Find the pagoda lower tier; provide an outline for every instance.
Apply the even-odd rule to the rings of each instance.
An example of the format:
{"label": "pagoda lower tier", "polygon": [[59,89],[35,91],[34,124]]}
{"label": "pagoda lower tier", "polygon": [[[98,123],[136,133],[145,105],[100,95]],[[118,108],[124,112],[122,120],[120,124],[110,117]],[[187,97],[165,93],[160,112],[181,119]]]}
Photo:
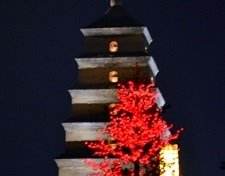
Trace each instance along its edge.
{"label": "pagoda lower tier", "polygon": [[[66,159],[57,159],[55,160],[59,168],[59,176],[87,176],[89,174],[93,173],[93,170],[85,164],[84,163],[84,159],[82,158],[68,158]],[[103,161],[103,159],[99,158],[84,158],[87,160],[91,160],[97,163]],[[133,167],[132,164],[130,165],[125,166],[125,168],[129,168]],[[113,161],[113,158],[112,159]]]}
{"label": "pagoda lower tier", "polygon": [[[72,101],[72,105],[74,108],[73,116],[67,121],[62,124],[64,128],[65,132],[66,146],[66,152],[59,157],[59,158],[55,160],[59,168],[59,176],[86,176],[94,171],[84,163],[84,159],[94,160],[98,162],[102,160],[101,158],[93,158],[93,152],[91,151],[84,145],[85,141],[95,141],[99,137],[100,137],[106,140],[108,139],[108,135],[103,135],[97,131],[103,127],[109,122],[103,120],[109,119],[108,116],[106,108],[108,107],[110,103],[117,102],[116,93],[116,89],[77,89],[69,90],[71,97]],[[156,101],[160,109],[165,103],[165,102],[158,88],[153,88],[157,92]],[[89,122],[85,122],[84,118],[85,119],[90,121]],[[99,122],[100,119],[104,119]]]}

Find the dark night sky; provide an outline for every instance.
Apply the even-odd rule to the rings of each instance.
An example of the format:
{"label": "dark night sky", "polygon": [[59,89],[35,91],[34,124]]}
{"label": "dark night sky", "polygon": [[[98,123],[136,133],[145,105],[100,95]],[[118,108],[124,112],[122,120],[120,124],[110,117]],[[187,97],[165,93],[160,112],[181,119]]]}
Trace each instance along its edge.
{"label": "dark night sky", "polygon": [[[73,58],[82,54],[84,49],[82,37],[79,28],[91,23],[103,15],[109,6],[109,0],[71,0],[65,1],[47,0],[43,1],[21,0],[17,1],[0,1],[0,60],[0,123],[0,162],[0,175],[9,176],[57,176],[57,168],[53,159],[65,151],[64,136],[64,131],[60,123],[69,117],[71,104],[69,95],[67,91],[76,82],[76,65]],[[175,128],[184,127],[185,129],[179,140],[181,151],[181,163],[184,176],[220,176],[225,175],[225,171],[219,169],[220,161],[225,159],[225,48],[225,0],[128,0],[124,0],[124,5],[130,15],[134,17],[147,26],[154,40],[151,46],[153,56],[160,70],[157,80],[158,85],[167,102],[171,106],[165,115],[166,120],[175,124]]]}

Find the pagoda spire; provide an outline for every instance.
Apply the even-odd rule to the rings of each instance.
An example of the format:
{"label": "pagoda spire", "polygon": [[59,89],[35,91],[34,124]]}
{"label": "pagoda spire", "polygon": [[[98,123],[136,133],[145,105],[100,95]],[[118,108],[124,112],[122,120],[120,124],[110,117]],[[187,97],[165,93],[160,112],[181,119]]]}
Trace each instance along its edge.
{"label": "pagoda spire", "polygon": [[122,0],[110,0],[110,5],[111,7],[116,6],[122,6]]}

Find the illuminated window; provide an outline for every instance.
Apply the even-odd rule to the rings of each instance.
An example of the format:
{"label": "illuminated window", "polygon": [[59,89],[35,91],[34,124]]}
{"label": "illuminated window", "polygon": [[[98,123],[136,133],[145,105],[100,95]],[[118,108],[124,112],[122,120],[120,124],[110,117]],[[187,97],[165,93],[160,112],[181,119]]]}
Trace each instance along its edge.
{"label": "illuminated window", "polygon": [[109,51],[113,53],[118,51],[118,43],[115,41],[111,41],[109,45]]}
{"label": "illuminated window", "polygon": [[109,106],[109,110],[113,110],[116,106],[116,104],[115,103],[111,103]]}
{"label": "illuminated window", "polygon": [[117,146],[115,138],[111,137],[108,138],[108,142],[109,146],[113,149],[116,149]]}
{"label": "illuminated window", "polygon": [[111,103],[111,105],[110,103],[108,107],[110,112],[112,115],[117,115],[118,111],[115,110],[116,104],[117,103]]}
{"label": "illuminated window", "polygon": [[109,81],[113,83],[117,83],[118,81],[118,72],[114,71],[111,71],[109,74]]}
{"label": "illuminated window", "polygon": [[176,145],[168,145],[165,147],[160,151],[160,155],[162,162],[161,166],[160,164],[161,172],[160,176],[179,176],[179,162],[178,149],[178,145],[174,144]]}

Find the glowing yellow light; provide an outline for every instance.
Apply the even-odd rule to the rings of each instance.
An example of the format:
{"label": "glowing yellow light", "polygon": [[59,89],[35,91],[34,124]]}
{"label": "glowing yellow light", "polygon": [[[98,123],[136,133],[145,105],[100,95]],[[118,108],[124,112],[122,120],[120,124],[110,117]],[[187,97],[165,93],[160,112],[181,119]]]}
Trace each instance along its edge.
{"label": "glowing yellow light", "polygon": [[111,137],[108,138],[108,142],[109,146],[113,149],[116,149],[117,147],[117,146],[115,138]]}
{"label": "glowing yellow light", "polygon": [[145,47],[144,49],[147,54],[148,52],[148,47]]}
{"label": "glowing yellow light", "polygon": [[111,103],[108,107],[109,107],[109,110],[113,110],[116,106],[116,104],[115,103]]}
{"label": "glowing yellow light", "polygon": [[111,105],[110,103],[108,107],[112,114],[113,115],[117,115],[118,112],[115,110],[113,109],[117,106],[116,105],[115,103],[111,103]]}
{"label": "glowing yellow light", "polygon": [[118,81],[118,73],[115,71],[111,71],[109,74],[109,81],[113,83],[117,83]]}
{"label": "glowing yellow light", "polygon": [[113,53],[118,51],[118,46],[119,46],[117,42],[115,41],[111,41],[109,45],[109,51]]}
{"label": "glowing yellow light", "polygon": [[160,155],[162,162],[160,165],[161,172],[160,176],[179,176],[179,162],[178,149],[178,145],[174,144],[176,145],[168,145],[165,147],[160,151]]}

